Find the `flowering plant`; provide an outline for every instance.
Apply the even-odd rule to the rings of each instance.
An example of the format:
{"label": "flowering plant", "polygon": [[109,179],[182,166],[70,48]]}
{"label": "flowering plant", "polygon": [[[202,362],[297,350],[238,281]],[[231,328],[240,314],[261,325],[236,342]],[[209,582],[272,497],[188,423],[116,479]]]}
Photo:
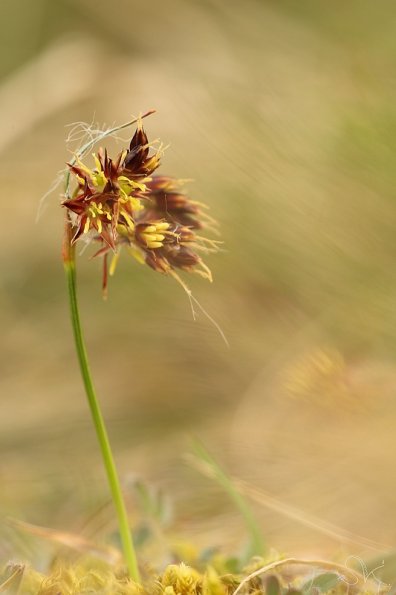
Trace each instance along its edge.
{"label": "flowering plant", "polygon": [[[149,143],[142,124],[142,117],[129,123],[101,134],[102,138],[131,124],[138,124],[128,148],[121,152],[114,160],[108,156],[107,150],[100,148],[94,156],[94,168],[89,168],[82,160],[87,151],[94,146],[95,140],[87,142],[69,163],[65,176],[65,197],[61,205],[67,210],[63,248],[63,261],[68,284],[71,315],[77,354],[90,410],[97,435],[117,517],[124,555],[130,576],[136,583],[140,582],[140,575],[121,487],[106,428],[91,376],[80,320],[77,296],[75,244],[84,238],[100,244],[94,256],[103,257],[103,290],[106,295],[108,274],[113,274],[122,248],[124,248],[141,263],[146,264],[157,272],[173,276],[186,290],[191,300],[191,293],[177,273],[177,269],[197,273],[211,281],[211,273],[200,254],[217,251],[219,242],[205,238],[197,232],[205,227],[215,229],[215,222],[205,211],[205,206],[191,199],[182,192],[183,182],[170,177],[152,175],[159,165],[163,151],[162,144],[155,148]],[[72,176],[76,182],[75,189],[71,192],[70,183]],[[112,258],[108,268],[108,256],[111,252]]]}
{"label": "flowering plant", "polygon": [[[190,199],[183,191],[184,181],[166,176],[152,175],[159,166],[163,150],[162,144],[152,152],[140,118],[128,149],[121,152],[114,161],[102,147],[93,155],[95,166],[91,169],[78,157],[67,165],[77,184],[72,196],[67,196],[62,204],[67,209],[72,245],[85,236],[100,243],[95,256],[104,256],[103,288],[106,293],[108,274],[113,275],[122,248],[126,248],[130,254],[140,262],[145,263],[158,272],[170,274],[180,281],[175,269],[196,273],[211,281],[212,277],[210,270],[202,259],[201,254],[217,251],[219,241],[209,239],[196,232],[208,226],[214,231],[216,223],[205,210],[206,205]],[[108,268],[108,253],[112,253],[112,259]]]}

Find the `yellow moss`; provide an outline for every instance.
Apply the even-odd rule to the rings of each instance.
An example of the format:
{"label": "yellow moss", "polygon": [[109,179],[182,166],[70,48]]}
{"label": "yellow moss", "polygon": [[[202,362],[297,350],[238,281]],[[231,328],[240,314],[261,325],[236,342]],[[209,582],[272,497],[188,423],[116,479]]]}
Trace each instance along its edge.
{"label": "yellow moss", "polygon": [[[111,567],[97,562],[89,564],[83,563],[71,567],[65,566],[61,566],[55,569],[50,576],[44,576],[30,569],[25,574],[20,593],[23,595],[55,595],[79,595],[97,593],[108,593],[114,595],[146,595],[146,592],[143,587],[125,578],[118,578]],[[97,566],[93,568],[88,566]]]}
{"label": "yellow moss", "polygon": [[217,573],[213,568],[209,567],[203,579],[202,586],[202,595],[227,595],[228,590],[223,583],[221,579]]}
{"label": "yellow moss", "polygon": [[[184,563],[168,565],[161,576],[146,570],[143,585],[135,583],[125,575],[125,568],[116,568],[104,562],[90,558],[73,565],[58,564],[47,577],[23,565],[8,565],[0,577],[0,591],[14,595],[123,595],[231,595],[243,579],[249,578],[241,591],[245,595],[260,595],[265,594],[266,575],[251,576],[255,570],[263,569],[267,561],[257,557],[239,574],[228,573],[223,575],[215,570],[211,564],[203,574]],[[307,575],[305,571],[301,574],[288,575],[287,583],[295,593],[307,580]],[[355,595],[377,595],[385,590],[374,590],[371,584],[369,589],[364,584],[354,587]],[[324,595],[344,595],[347,585],[341,581],[336,587],[323,592]],[[279,576],[280,586],[285,586]]]}
{"label": "yellow moss", "polygon": [[[194,595],[199,591],[202,580],[200,575],[197,571],[183,563],[179,565],[169,565],[166,569],[161,580],[161,593],[168,595]],[[171,586],[172,591],[168,590]]]}
{"label": "yellow moss", "polygon": [[42,584],[45,578],[45,576],[37,572],[32,569],[26,569],[22,582],[20,591],[21,595],[34,594],[39,593]]}

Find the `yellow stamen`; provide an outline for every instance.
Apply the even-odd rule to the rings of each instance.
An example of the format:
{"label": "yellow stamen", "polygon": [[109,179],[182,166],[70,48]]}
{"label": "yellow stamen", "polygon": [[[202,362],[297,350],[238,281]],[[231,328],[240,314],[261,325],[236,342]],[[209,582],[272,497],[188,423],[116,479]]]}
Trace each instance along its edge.
{"label": "yellow stamen", "polygon": [[138,198],[130,196],[128,200],[129,200],[129,203],[132,209],[136,211],[140,211],[144,209],[144,206],[143,206]]}
{"label": "yellow stamen", "polygon": [[113,276],[119,259],[120,254],[119,252],[114,254],[109,268],[109,275],[112,276]]}
{"label": "yellow stamen", "polygon": [[118,181],[120,185],[121,190],[127,194],[128,194],[132,193],[130,192],[137,189],[143,192],[147,190],[145,182],[146,178],[145,177],[144,181],[138,182],[131,180],[125,176],[119,176]]}
{"label": "yellow stamen", "polygon": [[159,242],[150,240],[146,240],[147,246],[148,248],[153,249],[159,248],[163,246],[162,242]]}
{"label": "yellow stamen", "polygon": [[162,230],[166,230],[169,229],[170,225],[170,223],[164,221],[162,222],[156,223],[155,226],[158,231]]}
{"label": "yellow stamen", "polygon": [[87,233],[89,231],[90,227],[90,222],[91,222],[89,217],[88,217],[85,223],[84,228],[84,233]]}
{"label": "yellow stamen", "polygon": [[133,222],[126,211],[123,209],[122,208],[121,213],[122,215],[126,221],[128,225],[131,230],[134,230],[134,224]]}
{"label": "yellow stamen", "polygon": [[131,246],[129,249],[129,253],[141,264],[145,264],[145,260],[144,255],[141,250]]}

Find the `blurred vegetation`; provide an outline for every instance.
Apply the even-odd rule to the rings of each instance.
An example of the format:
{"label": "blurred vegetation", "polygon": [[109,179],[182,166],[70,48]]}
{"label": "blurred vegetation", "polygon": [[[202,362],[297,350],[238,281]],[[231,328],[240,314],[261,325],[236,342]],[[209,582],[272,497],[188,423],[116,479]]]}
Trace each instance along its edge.
{"label": "blurred vegetation", "polygon": [[[336,0],[329,5],[312,0],[182,1],[140,3],[81,0],[22,0],[18,3],[1,2],[0,102],[3,239],[0,304],[3,347],[1,355],[0,500],[2,514],[45,526],[84,532],[86,519],[107,503],[107,491],[81,385],[72,341],[60,255],[62,218],[57,191],[45,199],[40,219],[35,223],[40,200],[68,158],[65,125],[78,121],[121,122],[153,106],[158,113],[145,122],[150,138],[160,137],[168,147],[161,172],[192,179],[191,195],[211,205],[211,212],[220,222],[226,251],[210,258],[215,281],[212,286],[199,279],[190,281],[194,294],[227,335],[231,349],[225,347],[213,326],[202,316],[194,323],[186,296],[174,282],[124,258],[111,284],[108,302],[101,301],[100,262],[79,258],[79,278],[82,315],[96,381],[130,502],[132,520],[138,522],[132,485],[136,475],[168,492],[176,505],[175,532],[207,545],[214,542],[238,549],[245,536],[242,522],[218,487],[182,462],[179,455],[189,447],[185,435],[196,432],[234,475],[289,505],[389,547],[396,539],[392,517],[396,502],[393,454],[395,448],[396,242],[396,140],[394,4],[389,0]],[[345,549],[344,538],[325,534],[260,505],[256,509],[268,543],[298,552]],[[7,527],[0,548],[1,559],[24,547]],[[113,512],[105,507],[105,531],[112,530]],[[356,552],[368,555],[369,549],[356,537]]]}

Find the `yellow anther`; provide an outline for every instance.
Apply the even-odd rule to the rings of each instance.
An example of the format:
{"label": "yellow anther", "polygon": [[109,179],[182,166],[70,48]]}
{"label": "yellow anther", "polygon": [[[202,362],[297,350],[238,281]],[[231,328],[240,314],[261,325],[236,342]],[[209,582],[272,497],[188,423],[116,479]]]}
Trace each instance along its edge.
{"label": "yellow anther", "polygon": [[128,197],[128,201],[132,209],[136,211],[140,211],[144,209],[144,208],[139,199],[135,197]]}
{"label": "yellow anther", "polygon": [[117,234],[120,236],[128,238],[129,234],[130,233],[128,228],[123,224],[118,224],[116,227]]}
{"label": "yellow anther", "polygon": [[157,229],[155,225],[149,225],[144,229],[144,233],[147,234],[154,233],[158,230]]}
{"label": "yellow anther", "polygon": [[170,225],[170,223],[163,221],[165,222],[160,222],[156,224],[155,225],[155,226],[158,231],[165,230],[169,229]]}
{"label": "yellow anther", "polygon": [[98,219],[97,224],[97,229],[100,234],[102,231],[102,223],[100,219]]}
{"label": "yellow anther", "polygon": [[121,213],[122,215],[126,221],[128,226],[129,226],[132,231],[134,228],[134,224],[133,222],[126,211],[123,209],[122,208]]}
{"label": "yellow anther", "polygon": [[119,259],[120,254],[119,252],[114,254],[109,268],[109,274],[111,277],[114,273]]}
{"label": "yellow anther", "polygon": [[148,240],[150,241],[147,241],[147,247],[151,249],[154,249],[159,248],[163,246],[162,242],[152,241]]}
{"label": "yellow anther", "polygon": [[92,177],[93,184],[97,187],[103,187],[106,183],[107,180],[102,170],[98,172],[92,172],[91,178]]}
{"label": "yellow anther", "polygon": [[128,250],[129,252],[140,264],[144,264],[145,262],[144,254],[141,251],[135,247],[130,246]]}
{"label": "yellow anther", "polygon": [[125,176],[119,176],[118,179],[119,184],[122,191],[129,195],[132,191],[137,189],[143,192],[147,191],[146,185],[144,181],[140,182],[138,182],[131,180]]}
{"label": "yellow anther", "polygon": [[84,233],[87,233],[89,231],[90,225],[90,218],[88,217],[85,223],[84,228]]}

